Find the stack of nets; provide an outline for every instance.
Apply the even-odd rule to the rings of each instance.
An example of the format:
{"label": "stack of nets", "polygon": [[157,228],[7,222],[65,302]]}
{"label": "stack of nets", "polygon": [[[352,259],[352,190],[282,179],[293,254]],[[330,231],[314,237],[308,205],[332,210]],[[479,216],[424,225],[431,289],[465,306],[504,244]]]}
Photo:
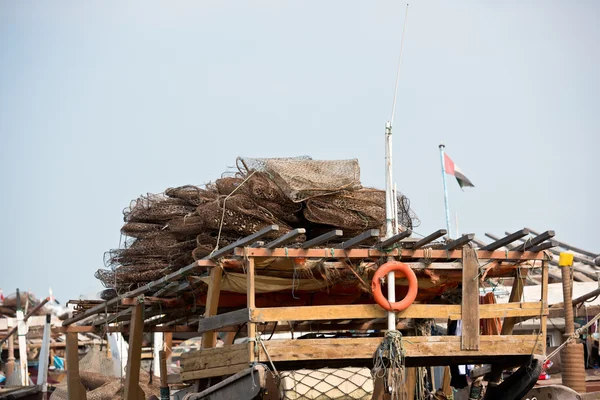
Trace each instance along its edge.
{"label": "stack of nets", "polygon": [[[263,239],[273,239],[295,228],[305,228],[309,239],[332,229],[342,229],[346,236],[353,236],[371,228],[383,228],[385,221],[385,191],[361,187],[360,172],[357,160],[318,161],[303,157],[281,159],[237,159],[237,172],[200,187],[190,185],[167,189],[163,194],[149,194],[133,201],[124,212],[124,224],[121,231],[127,238],[121,248],[106,252],[105,261],[106,269],[97,270],[96,276],[107,288],[100,296],[106,299],[157,279],[241,238],[252,234],[274,223],[281,228]],[[401,195],[397,198],[399,223],[411,229],[417,217],[412,213],[407,197]],[[303,241],[307,237],[300,237],[297,241]]]}

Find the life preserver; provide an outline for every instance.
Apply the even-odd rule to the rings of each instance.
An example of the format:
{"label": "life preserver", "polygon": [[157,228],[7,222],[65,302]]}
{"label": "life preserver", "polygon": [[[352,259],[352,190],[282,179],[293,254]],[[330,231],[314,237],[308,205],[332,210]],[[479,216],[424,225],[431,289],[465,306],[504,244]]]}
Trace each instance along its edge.
{"label": "life preserver", "polygon": [[[409,307],[415,300],[418,292],[418,281],[416,276],[412,269],[406,264],[399,262],[392,261],[381,265],[376,271],[372,279],[372,290],[376,303],[388,311],[402,311]],[[387,298],[384,297],[381,290],[381,278],[385,277],[388,273],[393,271],[402,273],[408,279],[408,291],[406,296],[401,301],[390,303]]]}

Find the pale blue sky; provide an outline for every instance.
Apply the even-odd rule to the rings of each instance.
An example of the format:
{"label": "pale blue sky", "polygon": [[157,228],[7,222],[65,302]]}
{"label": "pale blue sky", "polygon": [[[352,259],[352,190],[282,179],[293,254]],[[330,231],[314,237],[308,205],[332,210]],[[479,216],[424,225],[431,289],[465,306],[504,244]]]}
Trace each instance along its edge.
{"label": "pale blue sky", "polygon": [[[257,157],[307,155],[320,159],[359,158],[364,185],[383,187],[383,127],[389,118],[405,3],[386,1],[243,1],[45,2],[1,0],[0,5],[0,178],[4,194],[0,201],[0,249],[3,259],[0,285],[5,292],[30,288],[43,297],[49,285],[62,301],[102,289],[92,274],[102,266],[103,252],[119,245],[121,210],[138,195],[184,184],[200,184],[216,178],[240,155]],[[451,208],[459,214],[460,231],[477,233],[513,231],[525,227],[556,230],[558,238],[600,253],[600,241],[595,229],[600,224],[598,155],[600,115],[600,2],[415,1],[410,4],[394,132],[395,178],[422,221],[421,234],[445,227],[438,144],[446,142],[448,153],[477,187],[461,192],[454,180],[449,182]]]}

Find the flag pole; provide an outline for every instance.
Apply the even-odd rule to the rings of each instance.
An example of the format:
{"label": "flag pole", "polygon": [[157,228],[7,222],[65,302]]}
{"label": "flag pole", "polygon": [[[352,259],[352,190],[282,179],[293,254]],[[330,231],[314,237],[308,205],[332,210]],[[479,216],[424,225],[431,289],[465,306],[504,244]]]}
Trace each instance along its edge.
{"label": "flag pole", "polygon": [[440,156],[442,171],[442,177],[444,193],[445,215],[446,219],[447,231],[447,235],[450,240],[452,238],[450,222],[450,215],[448,195],[445,166],[444,159],[444,151],[445,145],[441,142],[439,146],[440,152]]}

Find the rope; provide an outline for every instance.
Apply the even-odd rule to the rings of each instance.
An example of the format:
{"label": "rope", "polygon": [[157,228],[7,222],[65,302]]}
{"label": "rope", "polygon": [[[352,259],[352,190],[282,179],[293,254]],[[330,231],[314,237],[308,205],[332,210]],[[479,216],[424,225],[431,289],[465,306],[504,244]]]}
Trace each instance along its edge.
{"label": "rope", "polygon": [[405,351],[403,347],[402,336],[401,332],[394,330],[387,332],[385,337],[378,347],[374,354],[373,361],[374,366],[371,372],[374,379],[383,378],[386,391],[391,392],[391,400],[400,399],[406,399],[407,395],[404,383],[405,369]]}
{"label": "rope", "polygon": [[600,319],[600,313],[599,313],[591,320],[586,324],[583,326],[579,328],[572,334],[558,347],[553,352],[546,356],[546,360],[550,359],[554,356],[565,346],[573,340],[579,337],[583,331],[590,327],[593,323]]}

